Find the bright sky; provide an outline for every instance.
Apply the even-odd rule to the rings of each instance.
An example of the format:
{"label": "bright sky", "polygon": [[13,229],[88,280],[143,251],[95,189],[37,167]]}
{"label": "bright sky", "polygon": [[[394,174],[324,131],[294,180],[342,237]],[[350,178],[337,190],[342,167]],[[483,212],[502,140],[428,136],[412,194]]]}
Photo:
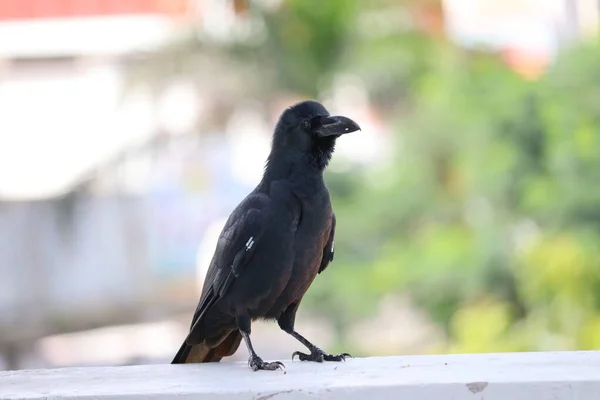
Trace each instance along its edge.
{"label": "bright sky", "polygon": [[564,0],[443,0],[448,27],[452,35],[461,42],[468,43],[476,41],[483,42],[497,46],[512,46],[541,51],[553,52],[556,45],[556,24],[561,22],[564,17]]}

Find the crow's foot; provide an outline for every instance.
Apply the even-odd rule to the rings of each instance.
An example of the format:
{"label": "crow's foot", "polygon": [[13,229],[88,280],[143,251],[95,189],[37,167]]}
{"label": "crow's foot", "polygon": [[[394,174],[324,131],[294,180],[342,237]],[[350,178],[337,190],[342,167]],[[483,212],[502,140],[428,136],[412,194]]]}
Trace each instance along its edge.
{"label": "crow's foot", "polygon": [[267,362],[263,361],[260,357],[256,356],[250,356],[248,363],[250,367],[254,371],[262,370],[266,370],[273,371],[279,369],[285,371],[285,365],[279,361],[271,362]]}
{"label": "crow's foot", "polygon": [[321,350],[317,348],[312,351],[311,354],[307,354],[297,351],[292,354],[292,361],[296,355],[299,357],[300,361],[312,361],[316,362],[331,361],[339,362],[340,361],[345,361],[346,357],[353,357],[347,353],[338,354],[336,355],[328,354]]}

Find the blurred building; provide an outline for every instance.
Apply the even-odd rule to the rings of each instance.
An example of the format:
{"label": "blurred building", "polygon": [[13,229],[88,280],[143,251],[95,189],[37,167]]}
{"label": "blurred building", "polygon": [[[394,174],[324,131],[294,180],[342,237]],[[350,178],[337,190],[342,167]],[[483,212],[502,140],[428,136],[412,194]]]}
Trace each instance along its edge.
{"label": "blurred building", "polygon": [[[157,1],[153,0],[94,1],[84,0],[21,0],[0,2],[0,153],[0,197],[16,199],[47,197],[62,193],[78,179],[82,173],[108,158],[117,150],[152,135],[157,123],[150,98],[142,96],[124,100],[126,104],[122,105],[121,92],[124,82],[124,71],[130,53],[152,49],[165,42],[193,11],[188,0]],[[35,110],[35,118],[30,114]]]}
{"label": "blurred building", "polygon": [[[192,18],[203,16],[196,4],[187,0],[106,0],[22,0],[0,2],[0,276],[0,366],[10,367],[39,365],[22,361],[35,351],[35,342],[44,336],[114,324],[155,320],[178,310],[178,303],[187,306],[196,295],[196,284],[169,286],[170,278],[188,281],[195,275],[197,247],[209,222],[237,201],[243,189],[231,176],[228,147],[222,142],[203,147],[192,133],[197,104],[187,90],[176,86],[159,98],[144,90],[125,91],[127,70],[136,55],[163,45]],[[163,138],[183,133],[181,140],[168,141]]]}

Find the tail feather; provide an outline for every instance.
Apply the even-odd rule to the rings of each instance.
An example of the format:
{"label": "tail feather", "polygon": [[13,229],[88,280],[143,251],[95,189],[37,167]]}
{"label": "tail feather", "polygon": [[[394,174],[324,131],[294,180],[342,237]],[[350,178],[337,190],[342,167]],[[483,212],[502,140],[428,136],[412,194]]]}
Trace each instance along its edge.
{"label": "tail feather", "polygon": [[242,337],[239,331],[235,330],[228,335],[215,347],[209,347],[203,343],[193,345],[189,345],[184,342],[175,356],[171,363],[172,364],[197,363],[218,362],[224,357],[233,355],[240,345]]}

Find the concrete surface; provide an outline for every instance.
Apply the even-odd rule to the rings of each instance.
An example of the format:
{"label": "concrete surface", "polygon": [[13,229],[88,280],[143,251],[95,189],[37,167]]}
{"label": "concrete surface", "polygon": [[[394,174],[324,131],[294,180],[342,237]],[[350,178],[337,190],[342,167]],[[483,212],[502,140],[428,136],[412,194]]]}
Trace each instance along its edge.
{"label": "concrete surface", "polygon": [[596,400],[600,399],[600,351],[582,352],[511,353],[499,354],[411,356],[350,359],[346,362],[320,364],[286,360],[287,374],[280,371],[251,371],[244,362],[195,365],[150,365],[142,366],[9,371],[0,373],[0,399],[97,399],[126,400],[147,398],[158,399],[239,399],[272,400],[317,398],[330,399],[342,399],[463,400]]}

